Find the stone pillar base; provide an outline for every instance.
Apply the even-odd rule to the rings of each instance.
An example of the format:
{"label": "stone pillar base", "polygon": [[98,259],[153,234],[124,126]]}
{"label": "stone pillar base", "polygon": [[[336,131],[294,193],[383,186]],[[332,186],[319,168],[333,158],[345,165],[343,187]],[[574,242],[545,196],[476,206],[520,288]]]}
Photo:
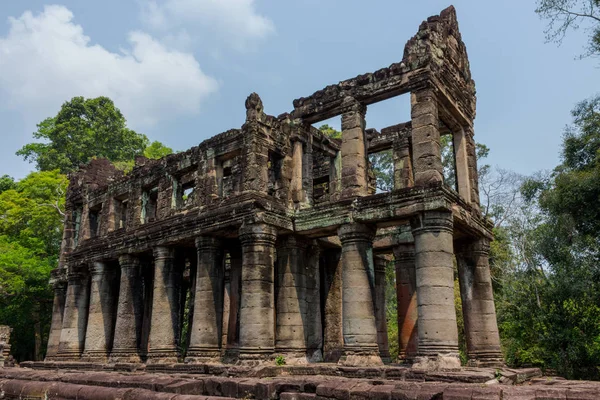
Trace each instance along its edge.
{"label": "stone pillar base", "polygon": [[81,357],[81,361],[83,362],[98,363],[106,363],[108,358],[108,356],[106,352],[94,351],[87,351],[89,352],[84,352]]}
{"label": "stone pillar base", "polygon": [[255,366],[263,364],[268,362],[271,363],[275,359],[274,349],[257,348],[239,347],[239,353],[237,363],[238,365],[249,366]]}
{"label": "stone pillar base", "polygon": [[130,351],[124,351],[112,352],[109,358],[109,363],[125,363],[130,364],[128,363],[135,364],[142,362],[140,355],[134,350]]}
{"label": "stone pillar base", "polygon": [[179,353],[175,350],[170,351],[166,350],[167,351],[150,351],[147,356],[147,364],[174,364],[179,362]]}
{"label": "stone pillar base", "polygon": [[460,359],[458,353],[448,353],[446,354],[442,354],[427,356],[416,356],[412,365],[412,369],[417,370],[432,371],[449,370],[461,370],[461,364]]}
{"label": "stone pillar base", "polygon": [[188,350],[185,359],[185,363],[192,363],[190,364],[199,363],[221,363],[221,352],[219,348],[204,348],[194,347],[189,349]]}
{"label": "stone pillar base", "polygon": [[279,356],[283,356],[285,360],[285,365],[304,365],[321,362],[323,361],[323,355],[320,349],[315,350],[303,349],[277,348],[275,352],[275,357]]}
{"label": "stone pillar base", "polygon": [[348,346],[344,348],[344,354],[340,358],[338,362],[339,365],[348,366],[382,366],[383,363],[381,358],[377,347],[372,348],[370,347],[348,347]]}
{"label": "stone pillar base", "polygon": [[466,366],[479,368],[481,367],[485,368],[492,367],[503,367],[506,365],[504,361],[503,356],[501,353],[493,351],[488,353],[479,353],[475,355],[471,354],[469,355],[469,359]]}

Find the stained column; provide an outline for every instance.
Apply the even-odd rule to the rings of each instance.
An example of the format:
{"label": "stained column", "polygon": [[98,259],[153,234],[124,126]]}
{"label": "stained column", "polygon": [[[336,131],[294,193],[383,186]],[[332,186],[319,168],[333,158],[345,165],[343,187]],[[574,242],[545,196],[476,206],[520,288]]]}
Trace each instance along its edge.
{"label": "stained column", "polygon": [[417,353],[418,341],[418,325],[417,327],[418,316],[415,263],[415,251],[414,244],[400,244],[394,248],[396,279],[397,313],[399,350],[398,362],[412,362]]}
{"label": "stained column", "polygon": [[179,354],[180,324],[179,314],[180,310],[180,286],[182,271],[174,264],[174,253],[172,248],[164,247],[155,247],[154,252],[154,260],[155,270],[151,322],[149,340],[148,363],[174,363],[178,361]]}
{"label": "stained column", "polygon": [[53,270],[52,278],[53,280],[52,284],[54,291],[54,298],[53,303],[51,327],[48,340],[46,355],[46,360],[51,360],[55,358],[58,352],[58,348],[60,343],[60,338],[62,330],[63,319],[67,288],[67,282],[63,281],[56,277]]}
{"label": "stained column", "polygon": [[454,300],[453,241],[453,221],[451,212],[441,212],[428,211],[415,218],[411,222],[415,245],[416,282],[418,310],[418,355],[417,364],[425,363],[429,368],[431,362],[435,362],[439,368],[456,368],[461,366],[458,356],[458,336]]}
{"label": "stained column", "polygon": [[239,344],[239,330],[240,304],[241,290],[242,268],[242,258],[241,247],[230,245],[229,249],[230,259],[230,286],[229,307],[229,311],[228,315],[229,319],[227,333],[226,350],[225,352],[227,356],[237,357]]}
{"label": "stained column", "polygon": [[277,233],[275,228],[266,224],[257,224],[245,225],[240,228],[239,235],[242,245],[242,280],[240,316],[239,356],[241,360],[258,360],[268,358],[273,354],[275,341],[274,289],[274,270],[275,244]]}
{"label": "stained column", "polygon": [[117,314],[113,347],[110,358],[112,362],[129,362],[133,363],[140,362],[139,346],[141,337],[144,308],[143,300],[144,298],[142,276],[140,262],[137,257],[130,255],[123,255],[119,257],[119,263],[121,270],[118,305],[117,306]]}
{"label": "stained column", "polygon": [[68,274],[68,282],[60,341],[57,357],[63,360],[74,361],[79,359],[84,347],[88,313],[89,295],[89,277],[85,266],[81,265],[73,268]]}
{"label": "stained column", "polygon": [[381,365],[382,361],[379,355],[374,302],[374,270],[372,248],[372,242],[376,231],[368,225],[355,223],[341,226],[337,232],[342,244],[342,309],[343,321],[344,355],[340,360],[341,365]]}
{"label": "stained column", "polygon": [[106,360],[112,347],[115,316],[115,297],[112,292],[115,286],[115,272],[106,262],[100,261],[94,261],[90,267],[90,273],[91,281],[89,307],[85,345],[85,349],[81,359],[88,361],[97,361],[102,362]]}
{"label": "stained column", "polygon": [[341,125],[342,131],[341,160],[341,197],[346,198],[356,196],[364,196],[368,195],[367,169],[368,169],[365,135],[365,121],[366,107],[351,97],[344,98],[343,107],[348,110],[342,115],[342,121]]}
{"label": "stained column", "polygon": [[500,344],[489,264],[489,241],[485,239],[478,239],[461,247],[459,254],[457,255],[461,296],[469,365],[477,367],[498,367],[504,364]]}
{"label": "stained column", "polygon": [[443,170],[441,160],[441,150],[437,98],[433,89],[427,88],[411,93],[412,146],[413,152],[415,185],[426,185],[430,183],[443,182]]}
{"label": "stained column", "polygon": [[190,342],[185,362],[192,362],[204,360],[215,360],[220,358],[223,306],[223,283],[224,279],[223,258],[221,244],[218,239],[210,237],[200,237],[196,238],[197,259],[196,290],[194,298],[194,313],[191,331]]}
{"label": "stained column", "polygon": [[386,281],[385,272],[387,261],[384,257],[374,257],[375,281],[375,312],[377,329],[377,333],[379,352],[383,362],[388,364],[391,360],[390,358],[386,315]]}
{"label": "stained column", "polygon": [[275,348],[277,353],[284,354],[289,363],[307,363],[306,354],[307,349],[305,328],[308,328],[308,314],[306,293],[307,271],[305,255],[309,244],[301,238],[293,236],[287,236],[277,243],[277,280],[278,286],[276,290],[277,295],[276,308],[276,337]]}
{"label": "stained column", "polygon": [[325,362],[338,362],[343,353],[344,341],[343,343],[342,310],[342,274],[341,251],[334,249],[329,249],[324,252],[322,257],[324,282],[323,292],[324,302],[324,319],[323,358]]}

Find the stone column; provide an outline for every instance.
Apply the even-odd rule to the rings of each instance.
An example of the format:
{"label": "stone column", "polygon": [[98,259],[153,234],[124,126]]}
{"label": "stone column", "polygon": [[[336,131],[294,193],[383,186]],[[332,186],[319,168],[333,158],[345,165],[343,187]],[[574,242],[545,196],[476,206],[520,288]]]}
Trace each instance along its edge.
{"label": "stone column", "polygon": [[414,166],[415,185],[421,186],[432,183],[443,182],[443,170],[441,160],[441,151],[437,97],[433,89],[429,88],[425,88],[411,93],[412,143]]}
{"label": "stone column", "polygon": [[276,229],[268,224],[257,224],[245,225],[240,228],[239,236],[242,243],[242,286],[240,316],[240,331],[239,356],[241,360],[258,360],[271,357],[274,351],[275,332],[274,297],[274,273],[275,243],[277,235]]}
{"label": "stone column", "polygon": [[293,236],[287,236],[277,244],[277,278],[278,286],[276,290],[277,295],[276,308],[276,336],[275,349],[278,354],[283,354],[286,358],[286,362],[294,364],[307,363],[306,354],[307,348],[305,330],[308,321],[306,295],[306,260],[305,255],[309,244],[301,238]]}
{"label": "stone column", "polygon": [[375,312],[377,331],[377,335],[379,352],[383,362],[387,363],[391,362],[389,347],[386,316],[386,279],[385,272],[387,261],[384,257],[374,257],[375,281]]}
{"label": "stone column", "polygon": [[150,333],[149,340],[148,363],[176,363],[180,354],[179,350],[180,328],[179,324],[180,294],[181,270],[174,264],[174,252],[172,248],[164,247],[155,247],[154,252],[154,263],[155,267],[153,297]]}
{"label": "stone column", "polygon": [[467,150],[467,138],[463,129],[453,133],[453,141],[455,161],[456,177],[458,192],[469,205],[471,202],[471,189],[470,187],[471,183],[469,175],[469,166]]}
{"label": "stone column", "polygon": [[106,262],[100,261],[94,261],[90,268],[91,283],[90,292],[89,309],[84,353],[81,358],[86,361],[92,361],[105,362],[112,347],[115,317],[115,298],[114,294],[115,282],[115,272]]}
{"label": "stone column", "polygon": [[474,138],[473,126],[467,126],[463,128],[468,169],[469,187],[471,191],[470,197],[471,205],[474,209],[479,210],[480,208],[479,186],[477,162],[476,145]]}
{"label": "stone column", "polygon": [[222,249],[220,241],[212,237],[199,237],[195,240],[197,252],[197,259],[196,290],[194,298],[194,313],[189,346],[185,362],[196,362],[204,360],[218,360],[220,356],[223,308],[223,282],[224,278]]}
{"label": "stone column", "polygon": [[89,277],[85,266],[78,266],[69,271],[68,276],[68,283],[60,342],[57,355],[60,360],[69,361],[75,361],[79,360],[84,347],[88,313],[89,295]]}
{"label": "stone column", "polygon": [[305,199],[305,193],[303,189],[303,144],[300,140],[293,141],[292,172],[292,177],[291,186],[292,198],[293,202],[299,206]]}
{"label": "stone column", "polygon": [[325,301],[324,310],[324,320],[325,326],[324,333],[323,356],[325,362],[338,362],[343,352],[344,342],[343,343],[342,312],[342,275],[341,252],[336,249],[329,249],[323,253],[324,286],[323,288]]}
{"label": "stone column", "polygon": [[121,270],[118,305],[117,306],[117,314],[113,347],[110,358],[111,362],[123,362],[140,363],[140,355],[139,348],[141,336],[144,310],[144,298],[142,276],[140,262],[137,257],[130,255],[123,255],[119,257],[119,262]]}
{"label": "stone column", "polygon": [[415,266],[415,254],[414,243],[397,245],[394,249],[396,276],[397,312],[399,349],[398,362],[412,362],[417,353],[418,343],[418,315]]}
{"label": "stone column", "polygon": [[225,355],[228,343],[228,338],[229,326],[231,307],[231,271],[230,264],[225,264],[224,274],[224,278],[223,303],[223,310],[221,336],[221,356]]}
{"label": "stone column", "polygon": [[229,320],[228,325],[226,347],[226,354],[234,358],[237,357],[239,342],[239,334],[240,300],[241,292],[242,270],[242,257],[241,248],[237,246],[229,246],[230,261],[231,263],[230,273]]}
{"label": "stone column", "polygon": [[382,361],[379,355],[374,302],[374,270],[372,248],[372,243],[376,230],[367,225],[354,223],[345,225],[339,228],[338,235],[342,244],[342,307],[343,321],[344,355],[339,362],[344,365],[381,365]]}
{"label": "stone column", "polygon": [[366,107],[351,97],[347,97],[344,101],[343,106],[348,110],[342,116],[342,121],[341,125],[342,131],[341,160],[341,198],[347,198],[357,196],[368,196],[368,190],[367,173],[368,167],[365,134],[365,121]]}
{"label": "stone column", "polygon": [[53,270],[53,281],[54,296],[53,305],[51,326],[48,341],[46,355],[46,360],[49,361],[55,359],[59,347],[63,321],[67,288],[67,282],[55,278]]}
{"label": "stone column", "polygon": [[323,327],[321,310],[320,257],[321,249],[314,240],[309,246],[306,255],[305,273],[306,281],[305,285],[306,289],[305,295],[307,312],[307,322],[305,325],[305,332],[307,351],[307,357],[309,362],[319,362],[323,361]]}
{"label": "stone column", "polygon": [[481,238],[463,247],[457,257],[458,262],[459,278],[468,357],[470,366],[481,367],[498,367],[504,365],[503,356],[500,344],[489,264],[489,240]]}
{"label": "stone column", "polygon": [[418,310],[418,356],[416,360],[417,367],[434,368],[460,368],[460,361],[458,355],[458,333],[456,319],[454,299],[453,242],[453,221],[451,212],[439,212],[429,211],[422,214],[411,221],[415,245],[416,280]]}
{"label": "stone column", "polygon": [[394,180],[394,189],[401,189],[414,186],[414,181],[412,163],[410,152],[410,141],[408,137],[401,137],[394,142],[393,149]]}

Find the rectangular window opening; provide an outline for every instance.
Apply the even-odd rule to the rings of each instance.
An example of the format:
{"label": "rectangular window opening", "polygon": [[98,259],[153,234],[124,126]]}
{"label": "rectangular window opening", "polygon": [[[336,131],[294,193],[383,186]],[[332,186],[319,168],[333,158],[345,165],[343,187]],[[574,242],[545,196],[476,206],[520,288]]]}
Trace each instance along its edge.
{"label": "rectangular window opening", "polygon": [[158,194],[158,186],[147,189],[143,192],[142,197],[142,223],[147,223],[155,221],[157,216]]}
{"label": "rectangular window opening", "polygon": [[273,152],[269,152],[268,166],[268,176],[269,178],[267,190],[268,190],[268,194],[273,196],[276,195],[278,189],[280,188],[281,172],[283,161],[283,157],[280,155]]}
{"label": "rectangular window opening", "polygon": [[101,204],[90,208],[89,215],[89,219],[90,237],[93,238],[98,236],[99,234],[102,206]]}
{"label": "rectangular window opening", "polygon": [[454,144],[453,136],[450,132],[450,134],[445,134],[440,136],[441,154],[441,158],[443,170],[444,184],[450,188],[458,192],[456,168],[456,164]]}
{"label": "rectangular window opening", "polygon": [[368,172],[368,186],[371,194],[378,193],[383,193],[392,191],[394,186],[394,176],[393,151],[391,149],[369,154],[368,157],[369,161]]}

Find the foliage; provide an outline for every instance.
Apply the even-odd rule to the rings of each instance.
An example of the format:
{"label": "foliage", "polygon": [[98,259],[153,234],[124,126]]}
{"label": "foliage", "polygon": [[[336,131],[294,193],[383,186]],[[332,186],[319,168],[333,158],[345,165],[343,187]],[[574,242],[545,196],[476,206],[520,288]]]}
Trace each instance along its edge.
{"label": "foliage", "polygon": [[13,353],[17,359],[35,359],[41,356],[41,344],[48,330],[51,316],[52,292],[48,284],[51,270],[57,263],[62,233],[62,214],[64,207],[64,194],[68,183],[66,177],[57,171],[34,172],[20,181],[12,184],[10,188],[0,193],[0,324],[10,325],[14,330],[12,335]]}
{"label": "foliage", "polygon": [[335,129],[327,124],[323,124],[325,125],[322,125],[318,128],[322,133],[331,138],[337,139],[341,139],[342,137],[342,132]]}
{"label": "foliage", "polygon": [[553,42],[561,43],[563,39],[569,30],[578,30],[583,24],[590,33],[588,40],[587,50],[584,56],[594,56],[600,54],[600,0],[538,0],[536,12],[543,18],[547,20],[548,24],[545,31],[547,40]]}
{"label": "foliage", "polygon": [[498,228],[505,236],[497,235],[503,245],[491,250],[495,257],[492,265],[501,264],[503,273],[492,272],[499,278],[496,295],[501,334],[508,363],[513,366],[534,365],[549,369],[569,378],[600,379],[600,228],[598,199],[600,195],[600,102],[597,98],[578,104],[573,112],[574,124],[566,129],[563,144],[561,164],[550,174],[538,174],[523,181],[515,210]]}
{"label": "foliage", "polygon": [[279,355],[275,357],[275,364],[278,366],[282,366],[286,364],[286,361],[284,356],[283,355]]}
{"label": "foliage", "polygon": [[35,162],[38,170],[45,171],[59,169],[61,173],[66,173],[76,170],[80,164],[85,163],[94,157],[104,157],[112,161],[123,161],[132,160],[135,155],[142,154],[148,143],[148,138],[144,135],[127,128],[125,119],[120,111],[109,98],[103,97],[92,99],[85,99],[81,97],[76,97],[63,104],[58,114],[54,117],[46,119],[37,125],[38,130],[33,133],[34,138],[43,140],[43,142],[29,143],[22,148],[16,153],[31,162]]}
{"label": "foliage", "polygon": [[148,147],[146,147],[143,153],[144,157],[151,159],[159,159],[173,153],[172,148],[168,147],[157,141],[153,141]]}

